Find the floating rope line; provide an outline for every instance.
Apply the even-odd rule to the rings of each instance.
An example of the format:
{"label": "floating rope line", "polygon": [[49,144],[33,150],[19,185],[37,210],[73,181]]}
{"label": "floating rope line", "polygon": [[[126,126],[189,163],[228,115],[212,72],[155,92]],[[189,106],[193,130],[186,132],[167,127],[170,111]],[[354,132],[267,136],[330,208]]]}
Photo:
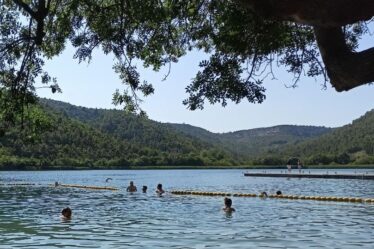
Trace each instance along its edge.
{"label": "floating rope line", "polygon": [[174,190],[176,191],[171,191],[172,194],[179,195],[190,195],[213,196],[222,196],[245,197],[250,197],[271,198],[282,199],[305,200],[310,200],[325,201],[344,202],[369,203],[373,203],[374,205],[374,199],[368,198],[345,197],[323,196],[307,196],[285,195],[270,195],[266,196],[262,194],[256,195],[258,194],[244,193],[236,193],[216,192],[212,192],[190,191],[186,191]]}
{"label": "floating rope line", "polygon": [[[77,185],[61,184],[57,184],[59,185],[55,187],[62,187],[79,188],[85,189],[102,190],[108,190],[117,191],[118,189],[113,187],[109,187],[93,186]],[[52,185],[50,186],[54,186],[56,185]]]}
{"label": "floating rope line", "polygon": [[8,184],[1,183],[0,186],[33,186],[37,184],[31,183],[6,183]]}
{"label": "floating rope line", "polygon": [[[79,188],[85,189],[102,190],[110,190],[115,191],[119,189],[112,187],[93,186],[78,185],[62,184],[61,184],[56,185],[50,185],[48,186],[58,187],[62,187]],[[0,183],[0,186],[34,186],[37,184],[33,183]]]}

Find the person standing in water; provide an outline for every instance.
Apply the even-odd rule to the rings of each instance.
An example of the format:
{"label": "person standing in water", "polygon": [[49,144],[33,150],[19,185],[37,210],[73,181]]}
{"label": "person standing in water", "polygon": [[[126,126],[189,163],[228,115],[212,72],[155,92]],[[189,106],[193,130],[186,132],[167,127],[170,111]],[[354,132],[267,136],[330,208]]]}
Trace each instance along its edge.
{"label": "person standing in water", "polygon": [[137,189],[133,182],[134,181],[130,181],[130,185],[128,186],[126,190],[128,192],[132,192],[130,193],[134,192],[137,192]]}
{"label": "person standing in water", "polygon": [[298,161],[298,165],[299,175],[301,173],[302,165],[299,159]]}
{"label": "person standing in water", "polygon": [[287,167],[288,173],[291,173],[292,167],[290,164],[287,164]]}
{"label": "person standing in water", "polygon": [[224,205],[225,205],[223,209],[222,210],[228,213],[234,212],[235,210],[232,206],[232,201],[231,199],[226,197],[225,199],[224,197]]}
{"label": "person standing in water", "polygon": [[164,193],[165,193],[165,192],[162,187],[162,184],[158,184],[156,189],[156,193],[160,195]]}
{"label": "person standing in water", "polygon": [[142,192],[145,193],[147,193],[147,186],[144,185],[142,188]]}

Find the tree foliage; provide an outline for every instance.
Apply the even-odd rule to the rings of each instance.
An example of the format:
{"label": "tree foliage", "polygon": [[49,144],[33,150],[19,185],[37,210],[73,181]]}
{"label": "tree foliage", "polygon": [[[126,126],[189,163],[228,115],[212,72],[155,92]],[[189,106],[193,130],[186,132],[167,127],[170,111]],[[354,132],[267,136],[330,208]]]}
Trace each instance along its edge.
{"label": "tree foliage", "polygon": [[373,16],[374,4],[372,0],[331,0],[297,1],[253,0],[249,1],[231,0],[194,0],[190,1],[168,0],[158,1],[124,0],[0,0],[0,82],[2,103],[1,114],[2,126],[6,127],[18,120],[15,115],[24,112],[24,107],[35,100],[35,87],[50,87],[53,93],[60,90],[56,80],[43,69],[45,59],[55,57],[62,53],[68,41],[76,50],[74,57],[80,62],[94,60],[92,51],[100,48],[104,53],[113,55],[116,59],[113,68],[125,85],[125,90],[114,93],[113,100],[114,104],[123,104],[128,112],[143,112],[139,109],[142,94],[146,97],[154,92],[152,84],[141,80],[135,62],[141,60],[145,67],[150,67],[156,71],[165,66],[169,67],[190,50],[199,49],[211,55],[210,59],[200,63],[201,69],[186,89],[190,96],[183,103],[193,110],[203,107],[205,101],[212,103],[221,103],[224,107],[229,99],[237,103],[244,99],[253,103],[261,103],[265,98],[265,88],[261,85],[265,79],[274,77],[272,68],[280,65],[295,76],[294,81],[288,84],[294,86],[302,76],[315,77],[322,76],[324,86],[329,79],[338,91],[347,90],[373,81],[374,49],[356,52],[359,38],[369,30],[366,22]]}

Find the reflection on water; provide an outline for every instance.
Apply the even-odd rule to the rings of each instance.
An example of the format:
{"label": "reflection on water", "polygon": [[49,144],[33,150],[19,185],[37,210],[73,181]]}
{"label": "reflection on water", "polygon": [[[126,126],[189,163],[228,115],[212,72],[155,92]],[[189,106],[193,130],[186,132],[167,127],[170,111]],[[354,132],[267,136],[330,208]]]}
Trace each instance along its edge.
{"label": "reflection on water", "polygon": [[[49,172],[0,172],[0,183],[17,182],[33,182],[36,186],[0,186],[0,248],[124,248],[128,246],[132,248],[310,248],[373,248],[374,232],[374,205],[355,203],[341,203],[278,199],[242,198],[232,198],[236,212],[226,213],[222,211],[223,197],[187,196],[174,196],[167,193],[161,197],[157,196],[154,191],[157,184],[161,182],[166,190],[177,189],[191,189],[217,191],[258,193],[265,191],[272,194],[279,189],[286,194],[374,197],[374,181],[357,180],[309,179],[257,178],[244,177],[241,170],[211,170],[207,171],[185,170],[181,171],[164,170],[160,171],[71,171]],[[56,181],[64,183],[120,187],[121,191],[101,191],[48,187]],[[139,188],[143,185],[148,185],[148,193],[144,194],[140,192],[132,194],[126,193],[125,189],[131,179]],[[73,210],[72,220],[67,221],[60,220],[61,209],[68,206]],[[109,177],[113,179],[109,182],[104,181]]]}

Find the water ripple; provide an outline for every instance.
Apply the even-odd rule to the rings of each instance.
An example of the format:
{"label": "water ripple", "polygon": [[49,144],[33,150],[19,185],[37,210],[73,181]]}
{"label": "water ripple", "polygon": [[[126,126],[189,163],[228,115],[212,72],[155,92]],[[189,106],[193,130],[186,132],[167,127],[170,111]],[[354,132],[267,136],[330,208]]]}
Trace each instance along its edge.
{"label": "water ripple", "polygon": [[[33,182],[35,186],[0,186],[0,248],[126,248],[303,248],[374,248],[374,206],[358,203],[338,203],[279,199],[233,198],[234,205],[238,212],[226,215],[221,209],[223,202],[222,198],[198,196],[175,196],[167,194],[161,198],[155,195],[152,188],[161,181],[167,189],[194,189],[214,191],[243,192],[258,193],[262,191],[274,192],[280,189],[285,193],[311,195],[359,196],[374,197],[374,184],[370,181],[348,180],[317,180],[244,178],[239,170],[195,171],[107,171],[55,172],[1,172],[0,183],[17,182]],[[107,177],[114,178],[109,185],[121,188],[121,191],[96,191],[67,188],[57,188],[46,186],[55,181],[78,184],[110,186],[104,182]],[[134,180],[138,187],[148,185],[150,192],[146,194],[139,193],[129,194],[123,191],[129,180]],[[73,210],[73,219],[69,221],[60,220],[59,214],[62,208],[69,205]]]}

